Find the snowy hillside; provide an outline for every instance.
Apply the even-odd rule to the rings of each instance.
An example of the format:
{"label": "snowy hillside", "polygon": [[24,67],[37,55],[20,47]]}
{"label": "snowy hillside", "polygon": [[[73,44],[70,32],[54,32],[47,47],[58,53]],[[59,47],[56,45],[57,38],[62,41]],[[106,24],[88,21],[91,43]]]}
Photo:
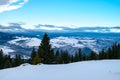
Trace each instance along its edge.
{"label": "snowy hillside", "polygon": [[[106,49],[105,50],[109,47],[112,47],[110,46],[114,44],[112,43],[120,43],[120,34],[118,33],[91,33],[93,32],[89,33],[76,32],[68,33],[70,32],[66,33],[58,33],[60,32],[56,33],[52,32],[47,34],[49,35],[51,41],[50,42],[55,51],[59,49],[60,50],[67,50],[70,54],[74,54],[79,48],[81,48],[83,53],[88,54],[93,50],[93,51],[98,52],[102,50],[102,49]],[[33,31],[34,35],[29,34],[25,33],[21,33],[17,34],[17,33],[12,34],[8,33],[2,33],[1,31],[0,36],[0,49],[3,49],[4,54],[9,54],[13,56],[17,55],[15,54],[20,54],[18,55],[29,57],[31,55],[31,51],[33,46],[37,49],[40,44],[41,40],[43,36],[43,33],[34,33]]]}
{"label": "snowy hillside", "polygon": [[[112,45],[115,41],[116,40],[111,39],[101,38],[99,39],[98,37],[98,39],[86,37],[82,38],[78,37],[64,37],[60,36],[62,37],[56,37],[51,39],[50,44],[51,42],[52,48],[56,49],[55,50],[57,49],[62,50],[66,50],[70,52],[68,53],[74,54],[80,47],[82,50],[82,52],[87,54],[92,50],[98,53],[100,51],[103,49],[106,49]],[[23,48],[27,48],[25,47],[30,48],[31,48],[35,46],[38,47],[40,45],[41,39],[33,37],[34,38],[26,37],[15,37],[15,39],[8,41],[8,44],[22,47]],[[104,45],[105,44],[107,45]]]}
{"label": "snowy hillside", "polygon": [[73,63],[69,64],[55,65],[43,65],[45,64],[37,65],[30,65],[28,64],[25,66],[22,65],[18,67],[6,69],[0,70],[0,80],[120,80],[120,60],[102,60],[98,61],[86,61]]}

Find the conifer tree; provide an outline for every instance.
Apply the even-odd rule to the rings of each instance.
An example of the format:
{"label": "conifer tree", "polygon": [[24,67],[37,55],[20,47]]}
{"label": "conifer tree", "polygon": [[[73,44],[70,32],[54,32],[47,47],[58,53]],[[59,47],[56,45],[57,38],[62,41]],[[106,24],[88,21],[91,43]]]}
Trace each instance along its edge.
{"label": "conifer tree", "polygon": [[19,66],[22,62],[20,55],[15,54],[17,55],[16,56],[14,60],[14,66],[13,64],[14,67]]}
{"label": "conifer tree", "polygon": [[90,60],[96,60],[97,58],[97,54],[93,51],[91,51],[90,56]]}
{"label": "conifer tree", "polygon": [[10,56],[8,56],[6,55],[4,60],[4,64],[3,68],[8,68],[12,67],[12,64]]}
{"label": "conifer tree", "polygon": [[47,64],[53,63],[52,62],[52,57],[55,57],[52,55],[54,55],[51,48],[50,39],[47,34],[48,33],[45,33],[42,40],[38,50],[39,57],[41,57],[42,61],[40,62]]}
{"label": "conifer tree", "polygon": [[31,63],[35,65],[41,63],[41,60],[38,54],[36,54],[36,55],[33,59]]}
{"label": "conifer tree", "polygon": [[87,54],[82,54],[84,62],[86,60],[88,60],[88,56],[85,55]]}
{"label": "conifer tree", "polygon": [[118,59],[120,59],[120,44],[118,44]]}
{"label": "conifer tree", "polygon": [[74,60],[72,61],[76,62],[79,61],[79,55],[77,51],[74,56]]}
{"label": "conifer tree", "polygon": [[78,52],[79,57],[79,61],[82,61],[83,59],[83,55],[81,51],[81,49],[79,49]]}
{"label": "conifer tree", "polygon": [[103,48],[102,50],[99,54],[99,59],[105,59],[106,58],[106,54]]}
{"label": "conifer tree", "polygon": [[2,49],[0,51],[0,69],[3,68],[3,62],[4,64],[3,60],[4,62],[4,57]]}
{"label": "conifer tree", "polygon": [[35,48],[33,46],[31,54],[31,58],[30,62],[33,62],[34,57],[35,59],[36,53]]}
{"label": "conifer tree", "polygon": [[112,59],[113,55],[112,57],[112,52],[111,48],[108,48],[107,52],[108,58],[108,59]]}
{"label": "conifer tree", "polygon": [[58,64],[60,60],[60,55],[59,50],[57,50],[55,56],[55,62]]}

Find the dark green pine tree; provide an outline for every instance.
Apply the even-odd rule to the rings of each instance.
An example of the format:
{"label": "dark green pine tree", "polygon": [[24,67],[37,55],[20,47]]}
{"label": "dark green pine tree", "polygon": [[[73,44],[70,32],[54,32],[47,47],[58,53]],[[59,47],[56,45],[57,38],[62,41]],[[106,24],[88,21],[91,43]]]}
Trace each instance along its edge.
{"label": "dark green pine tree", "polygon": [[86,54],[82,54],[83,58],[83,61],[88,60],[88,56]]}
{"label": "dark green pine tree", "polygon": [[83,59],[83,55],[81,49],[79,49],[78,52],[79,57],[79,61],[82,61]]}
{"label": "dark green pine tree", "polygon": [[32,64],[36,65],[37,64],[41,63],[41,60],[38,54],[36,54],[31,63]]}
{"label": "dark green pine tree", "polygon": [[1,48],[0,53],[0,59],[3,58],[3,52]]}
{"label": "dark green pine tree", "polygon": [[101,52],[99,52],[99,59],[108,59],[108,55],[107,52],[103,51],[105,50],[103,48]]}
{"label": "dark green pine tree", "polygon": [[3,52],[1,48],[0,53],[0,69],[2,69],[3,68],[4,58]]}
{"label": "dark green pine tree", "polygon": [[60,54],[58,49],[55,54],[55,63],[59,64],[60,62]]}
{"label": "dark green pine tree", "polygon": [[36,54],[35,48],[33,46],[31,54],[31,58],[30,63],[32,63],[34,58],[35,58]]}
{"label": "dark green pine tree", "polygon": [[118,59],[120,59],[120,44],[118,44],[118,49],[117,47],[118,53]]}
{"label": "dark green pine tree", "polygon": [[111,48],[108,48],[107,52],[108,56],[108,59],[112,59],[113,55],[112,57],[112,52]]}
{"label": "dark green pine tree", "polygon": [[60,58],[60,63],[65,64],[66,63],[70,63],[71,62],[71,58],[69,54],[68,55],[68,51],[62,51]]}
{"label": "dark green pine tree", "polygon": [[112,59],[116,59],[117,55],[116,57],[116,44],[113,44],[112,49]]}
{"label": "dark green pine tree", "polygon": [[21,63],[22,65],[22,60],[20,56],[21,55],[16,55],[15,59],[14,60],[13,66],[15,67],[20,65]]}
{"label": "dark green pine tree", "polygon": [[51,48],[50,39],[47,34],[48,33],[45,33],[42,40],[38,50],[39,57],[42,59],[41,62],[46,64],[50,64],[54,61],[53,60],[54,55]]}
{"label": "dark green pine tree", "polygon": [[54,50],[52,48],[49,55],[50,59],[49,63],[50,62],[51,63],[55,63],[55,59]]}
{"label": "dark green pine tree", "polygon": [[79,53],[77,51],[74,56],[73,61],[75,62],[79,61]]}
{"label": "dark green pine tree", "polygon": [[120,44],[118,44],[118,59],[120,59]]}
{"label": "dark green pine tree", "polygon": [[97,54],[93,51],[91,51],[90,56],[90,60],[97,60]]}
{"label": "dark green pine tree", "polygon": [[9,55],[8,57],[6,54],[4,61],[4,65],[3,68],[8,68],[12,67],[12,61]]}
{"label": "dark green pine tree", "polygon": [[112,57],[111,59],[119,59],[120,57],[120,44],[113,44],[112,49],[111,47]]}

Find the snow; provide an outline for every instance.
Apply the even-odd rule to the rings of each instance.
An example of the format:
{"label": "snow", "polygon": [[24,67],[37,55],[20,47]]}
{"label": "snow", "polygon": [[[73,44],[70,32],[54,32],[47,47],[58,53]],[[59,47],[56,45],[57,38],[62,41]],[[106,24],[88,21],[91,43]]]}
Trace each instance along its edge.
{"label": "snow", "polygon": [[58,38],[51,39],[51,43],[54,49],[55,46],[56,48],[57,46],[57,48],[66,46],[70,45],[74,47],[84,47],[82,46],[84,45],[78,44],[78,39],[65,37],[56,37]]}
{"label": "snow", "polygon": [[7,55],[12,52],[13,52],[15,51],[10,48],[6,46],[0,46],[0,49],[2,49],[4,54]]}
{"label": "snow", "polygon": [[[74,54],[78,48],[84,49],[86,47],[98,53],[100,51],[102,50],[100,49],[105,49],[110,46],[112,45],[114,40],[105,39],[99,38],[101,39],[97,39],[88,37],[81,38],[77,37],[64,37],[60,36],[62,37],[58,37],[52,38],[50,41],[51,46],[52,44],[52,48],[62,49],[66,49],[67,50],[71,47],[75,49],[76,50],[71,50],[73,51],[68,53],[72,53]],[[38,47],[40,45],[41,41],[41,39],[33,37],[32,38],[30,37],[16,37],[16,38],[10,41],[8,41],[8,43],[13,45],[20,46],[24,48],[29,48],[27,47],[31,48],[35,46],[36,47]],[[103,47],[103,44],[107,44],[105,45]]]}
{"label": "snow", "polygon": [[31,38],[29,39],[25,42],[27,46],[31,47],[35,46],[39,46],[41,41],[40,39],[36,38]]}
{"label": "snow", "polygon": [[[95,40],[91,40],[84,38],[86,39],[78,39],[70,37],[58,37],[51,39],[50,43],[50,45],[51,43],[53,48],[57,47],[58,48],[66,46],[69,46],[83,48],[84,46],[84,44],[85,44],[90,47],[90,46],[95,44]],[[39,46],[41,41],[40,39],[36,38],[21,37],[16,37],[16,39],[9,41],[7,42],[10,44],[18,45],[23,47],[24,46],[31,47],[35,46]],[[83,44],[79,44],[79,42],[83,43]],[[21,44],[20,41],[23,41]]]}
{"label": "snow", "polygon": [[0,70],[0,80],[120,80],[120,60],[101,60],[97,61],[86,61],[73,63],[69,64],[55,65],[43,65],[45,64],[38,65],[34,65],[24,64],[18,67],[6,69]]}
{"label": "snow", "polygon": [[13,44],[18,46],[25,47],[25,46],[28,47],[39,46],[41,41],[40,39],[36,38],[22,37],[17,37],[13,40],[7,42],[10,44]]}
{"label": "snow", "polygon": [[25,40],[23,41],[30,39],[26,37],[15,37],[15,39],[7,42],[10,44],[13,44],[21,46],[23,45],[17,42],[21,41]]}

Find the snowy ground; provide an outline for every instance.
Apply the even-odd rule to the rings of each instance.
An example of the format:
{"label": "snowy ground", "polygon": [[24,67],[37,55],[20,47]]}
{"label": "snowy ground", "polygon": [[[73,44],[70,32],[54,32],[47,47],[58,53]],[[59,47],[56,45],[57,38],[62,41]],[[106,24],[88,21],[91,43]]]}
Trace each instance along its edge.
{"label": "snowy ground", "polygon": [[17,68],[12,68],[8,69],[0,70],[0,80],[120,80],[120,60],[102,60],[100,61],[86,61],[73,63],[69,64],[61,65],[42,65],[44,64],[38,65],[30,65],[15,67]]}

